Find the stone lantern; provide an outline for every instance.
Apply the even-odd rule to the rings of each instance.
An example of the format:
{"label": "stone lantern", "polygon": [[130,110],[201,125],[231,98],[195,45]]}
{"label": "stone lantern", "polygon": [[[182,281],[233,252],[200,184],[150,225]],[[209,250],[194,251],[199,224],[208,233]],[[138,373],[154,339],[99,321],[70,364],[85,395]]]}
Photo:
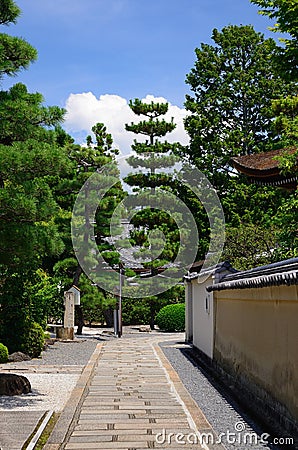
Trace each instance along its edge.
{"label": "stone lantern", "polygon": [[75,305],[80,305],[80,289],[73,285],[69,290],[64,293],[64,308],[65,306],[64,316],[63,327],[57,329],[57,338],[69,340],[74,340],[74,325],[75,309]]}

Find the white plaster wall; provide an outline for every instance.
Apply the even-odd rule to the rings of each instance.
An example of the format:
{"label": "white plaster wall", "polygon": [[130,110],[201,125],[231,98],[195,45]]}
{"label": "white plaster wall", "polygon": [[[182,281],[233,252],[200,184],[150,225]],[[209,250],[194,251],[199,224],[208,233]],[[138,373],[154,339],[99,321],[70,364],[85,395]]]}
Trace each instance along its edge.
{"label": "white plaster wall", "polygon": [[192,342],[193,338],[193,300],[192,293],[193,289],[192,287],[192,283],[188,282],[185,282],[185,300],[186,300],[185,304],[186,308],[185,313],[185,336],[186,342]]}
{"label": "white plaster wall", "polygon": [[206,291],[206,287],[212,285],[212,275],[202,283],[199,282],[200,278],[192,280],[193,294],[193,345],[212,359],[213,358],[214,340],[214,314],[213,293],[209,293]]}

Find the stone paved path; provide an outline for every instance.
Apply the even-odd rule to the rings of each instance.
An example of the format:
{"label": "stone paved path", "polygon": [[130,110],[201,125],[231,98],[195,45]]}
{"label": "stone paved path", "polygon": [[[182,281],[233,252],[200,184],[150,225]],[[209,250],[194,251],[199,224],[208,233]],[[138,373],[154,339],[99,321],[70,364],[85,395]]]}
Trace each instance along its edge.
{"label": "stone paved path", "polygon": [[23,448],[23,446],[28,438],[34,430],[37,424],[42,417],[46,411],[31,411],[27,413],[25,418],[24,413],[20,411],[8,411],[4,412],[0,411],[0,450],[19,450]]}
{"label": "stone paved path", "polygon": [[[193,445],[194,433],[199,430],[212,432],[211,427],[197,406],[190,397],[177,376],[157,345],[157,339],[148,338],[136,339],[126,339],[114,340],[104,343],[101,352],[88,392],[80,408],[79,414],[73,425],[66,444],[63,448],[67,450],[84,449],[96,449],[139,450],[151,448],[182,449],[200,449],[200,444]],[[176,440],[177,433],[181,433],[179,444]],[[181,445],[181,439],[186,442]]]}

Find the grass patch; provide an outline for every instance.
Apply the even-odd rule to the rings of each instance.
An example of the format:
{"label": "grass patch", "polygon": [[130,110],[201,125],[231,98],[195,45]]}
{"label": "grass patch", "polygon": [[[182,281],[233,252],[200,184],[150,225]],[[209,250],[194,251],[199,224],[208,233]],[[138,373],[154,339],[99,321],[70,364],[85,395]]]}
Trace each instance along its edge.
{"label": "grass patch", "polygon": [[[49,437],[52,432],[55,425],[60,415],[60,414],[54,412],[51,418],[47,424],[44,430],[36,444],[35,448],[33,449],[38,450],[42,450],[45,445],[46,444]],[[26,450],[34,435],[35,435],[39,428],[45,416],[45,414],[40,420],[36,427],[34,431],[31,435],[27,440],[22,448],[22,450]]]}

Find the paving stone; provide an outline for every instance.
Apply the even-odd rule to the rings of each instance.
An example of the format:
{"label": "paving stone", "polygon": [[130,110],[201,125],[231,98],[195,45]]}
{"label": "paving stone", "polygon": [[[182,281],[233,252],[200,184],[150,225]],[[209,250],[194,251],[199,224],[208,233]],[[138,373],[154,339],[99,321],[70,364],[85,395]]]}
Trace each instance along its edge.
{"label": "paving stone", "polygon": [[[124,450],[128,450],[128,448],[136,448],[139,450],[140,446],[144,448],[144,442],[125,442],[127,443],[119,442],[102,442],[78,443],[70,442],[72,443],[68,443],[65,447],[65,450],[77,450],[77,449],[81,450],[102,449],[106,450],[111,449]],[[146,447],[146,450],[148,450],[148,446]]]}
{"label": "paving stone", "polygon": [[111,411],[101,411],[100,414],[81,414],[80,416],[80,420],[98,420],[102,419],[105,421],[109,421],[112,419],[118,419],[122,420],[129,419],[129,414],[120,413],[118,414],[111,413]]}
{"label": "paving stone", "polygon": [[[139,430],[130,428],[132,429],[128,430],[126,429],[120,430],[113,430],[114,434],[113,435],[118,437],[122,435],[129,436],[133,435],[134,436],[143,436],[143,437],[151,434],[151,430],[149,429],[150,433],[143,427],[139,429]],[[72,433],[72,438],[76,437],[95,436],[111,436],[111,430],[96,430],[96,432],[93,431],[95,430],[89,430],[87,431],[83,430],[81,431],[77,430]]]}
{"label": "paving stone", "polygon": [[[90,384],[89,391],[82,404],[77,422],[66,445],[64,450],[91,449],[139,450],[153,448],[164,448],[168,450],[182,449],[181,445],[176,444],[174,437],[170,443],[161,443],[157,441],[157,436],[181,433],[185,436],[196,433],[192,427],[191,414],[186,412],[189,404],[194,413],[201,417],[185,393],[178,384],[179,396],[175,390],[174,385],[163,366],[161,359],[153,348],[152,343],[149,339],[132,339],[126,340],[118,340],[108,341],[103,344],[102,352]],[[192,448],[201,449],[200,445],[185,443],[183,449],[191,450]],[[182,397],[186,400],[182,404]]]}
{"label": "paving stone", "polygon": [[113,435],[109,434],[110,435],[104,435],[104,436],[97,434],[94,433],[90,435],[78,436],[74,436],[72,435],[69,440],[69,444],[76,443],[87,444],[97,442],[95,443],[100,443],[104,442],[108,443],[109,442],[113,442]]}
{"label": "paving stone", "polygon": [[22,411],[8,411],[2,412],[1,410],[0,415],[0,448],[4,450],[20,450],[25,442],[28,438],[33,432],[37,424],[42,417],[46,411],[27,411],[25,418]]}

